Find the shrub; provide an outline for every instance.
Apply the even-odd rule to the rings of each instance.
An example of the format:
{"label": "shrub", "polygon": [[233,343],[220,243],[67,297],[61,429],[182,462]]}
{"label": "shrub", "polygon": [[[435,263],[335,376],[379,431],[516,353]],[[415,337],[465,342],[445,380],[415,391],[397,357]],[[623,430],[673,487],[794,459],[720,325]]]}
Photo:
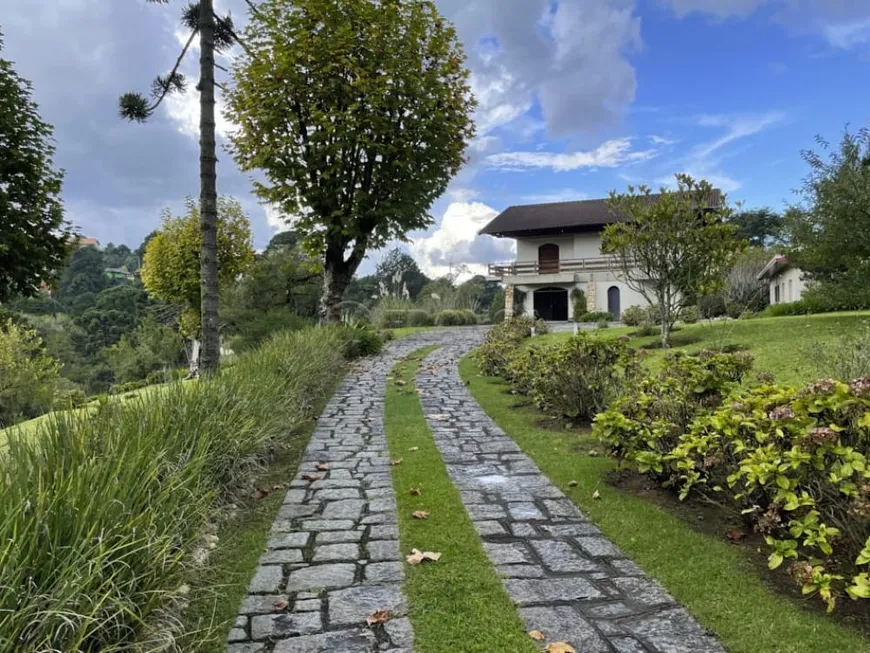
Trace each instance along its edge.
{"label": "shrub", "polygon": [[687,324],[694,324],[700,321],[701,317],[701,311],[699,307],[695,306],[690,306],[682,309],[680,313],[680,321],[681,321]]}
{"label": "shrub", "polygon": [[641,472],[650,474],[658,480],[669,481],[671,475],[664,459],[697,416],[710,411],[720,405],[729,392],[733,390],[752,366],[752,357],[745,353],[728,354],[704,352],[692,357],[678,352],[667,356],[661,369],[647,374],[640,382],[632,385],[629,392],[620,398],[606,411],[596,416],[593,433],[609,447],[614,456],[628,462]]}
{"label": "shrub", "polygon": [[769,384],[734,396],[714,414],[698,419],[667,458],[678,477],[682,497],[698,491],[739,507],[772,549],[768,562],[772,569],[792,559],[790,570],[806,593],[818,593],[832,610],[837,596],[843,589],[853,598],[870,598],[870,581],[866,572],[870,557],[870,472],[866,466],[870,445],[870,377],[846,383],[825,379],[800,391]]}
{"label": "shrub", "polygon": [[587,323],[595,323],[603,320],[609,322],[614,320],[614,316],[608,312],[586,312],[581,317],[580,322]]}
{"label": "shrub", "polygon": [[78,408],[87,404],[87,398],[83,390],[77,387],[69,387],[57,393],[54,400],[53,405],[53,410],[64,410]]}
{"label": "shrub", "polygon": [[460,311],[447,309],[449,310],[442,310],[435,314],[434,319],[436,326],[461,326],[465,324],[465,318]]}
{"label": "shrub", "polygon": [[350,360],[376,354],[383,350],[384,338],[376,330],[362,323],[354,325],[344,325],[337,328],[342,341],[342,352],[345,359]]}
{"label": "shrub", "polygon": [[604,319],[599,321],[596,325],[598,329],[605,329],[609,328],[610,324],[608,320]]}
{"label": "shrub", "polygon": [[819,377],[825,378],[832,377],[839,380],[846,381],[858,378],[870,377],[870,324],[865,324],[854,332],[841,337],[832,342],[824,343],[815,343],[804,353],[807,359],[815,362]]}
{"label": "shrub", "polygon": [[9,425],[19,420],[37,417],[51,408],[54,398],[59,377],[60,366],[58,362],[44,353],[42,341],[34,330],[16,324],[10,321],[0,325],[0,425]]}
{"label": "shrub", "polygon": [[590,420],[620,394],[625,383],[636,376],[639,366],[635,355],[623,339],[605,339],[586,336],[581,334],[566,341],[538,350],[539,363],[531,367],[531,378],[524,380],[530,389],[530,395],[538,407],[573,419]]}
{"label": "shrub", "polygon": [[234,311],[224,329],[224,333],[230,337],[230,348],[236,353],[241,353],[253,350],[277,333],[293,330],[297,330],[311,326],[311,319],[301,317],[288,307],[280,307],[267,310],[249,309]]}
{"label": "shrub", "polygon": [[726,314],[726,302],[724,296],[719,294],[701,296],[698,301],[701,314],[704,319],[712,319]]}
{"label": "shrub", "polygon": [[15,544],[0,549],[0,579],[1,641],[11,649],[23,651],[131,650],[131,641],[157,611],[171,609],[171,600],[183,580],[183,565],[199,541],[216,501],[227,501],[249,476],[255,460],[294,425],[312,418],[343,369],[341,335],[338,329],[310,329],[277,335],[257,351],[239,357],[238,363],[213,379],[175,384],[128,402],[103,402],[92,415],[54,414],[34,433],[9,435],[0,474],[0,541]]}
{"label": "shrub", "polygon": [[647,325],[649,316],[647,310],[639,306],[635,305],[624,310],[621,317],[621,321],[627,326],[637,327]]}
{"label": "shrub", "polygon": [[636,337],[647,337],[660,334],[660,328],[649,324],[643,324],[636,329],[633,334]]}
{"label": "shrub", "polygon": [[471,326],[478,325],[479,323],[477,316],[474,311],[468,309],[464,309],[459,311],[462,317],[464,325]]}
{"label": "shrub", "polygon": [[402,328],[408,326],[409,317],[410,311],[406,310],[387,309],[377,312],[376,325],[381,328]]}
{"label": "shrub", "polygon": [[572,307],[572,319],[576,322],[580,322],[582,317],[587,311],[587,299],[585,294],[580,288],[576,288],[571,291]]}
{"label": "shrub", "polygon": [[424,310],[418,309],[407,311],[406,325],[412,327],[423,327],[432,326],[434,322],[430,314]]}
{"label": "shrub", "polygon": [[549,328],[546,322],[525,316],[518,316],[500,323],[489,330],[482,346],[476,350],[475,356],[480,366],[481,373],[486,376],[502,376],[506,373],[509,357],[517,351],[522,341],[531,336],[532,327],[539,334],[546,334]]}

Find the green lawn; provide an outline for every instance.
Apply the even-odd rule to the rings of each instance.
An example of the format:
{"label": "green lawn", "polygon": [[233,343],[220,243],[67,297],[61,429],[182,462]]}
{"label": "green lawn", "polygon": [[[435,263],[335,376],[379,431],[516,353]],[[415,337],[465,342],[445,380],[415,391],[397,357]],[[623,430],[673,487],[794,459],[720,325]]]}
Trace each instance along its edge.
{"label": "green lawn", "polygon": [[[820,315],[707,322],[684,326],[674,334],[674,348],[690,352],[703,348],[719,347],[732,344],[747,345],[755,358],[755,370],[773,373],[779,383],[801,385],[831,374],[818,365],[818,357],[812,354],[817,345],[828,345],[870,322],[870,312],[851,312]],[[630,335],[636,330],[627,326],[595,332],[607,337]],[[571,333],[554,333],[531,340],[536,343],[552,342],[568,338]],[[636,347],[659,341],[659,335],[641,338],[632,338],[631,344]],[[654,349],[649,352],[649,363],[654,365],[665,355],[662,349]]]}
{"label": "green lawn", "polygon": [[[541,414],[530,408],[516,407],[517,397],[507,393],[508,387],[501,379],[479,377],[476,362],[467,356],[460,364],[461,375],[482,407],[520,446],[555,483],[628,555],[659,581],[708,628],[719,636],[727,649],[733,653],[803,653],[809,651],[870,651],[870,642],[855,631],[822,614],[805,610],[790,598],[774,594],[739,547],[720,539],[701,534],[682,520],[650,502],[613,488],[606,483],[605,477],[615,466],[610,459],[586,455],[595,444],[590,437],[571,432],[557,432],[540,428]],[[775,326],[763,321],[751,321],[730,332],[730,340],[747,336],[743,328],[763,330]],[[784,329],[799,331],[807,321],[799,317]],[[766,344],[767,361],[778,347]],[[812,324],[828,324],[824,318],[811,319]],[[781,369],[787,370],[794,362],[782,364]],[[596,490],[600,492],[600,500],[592,497]]]}
{"label": "green lawn", "polygon": [[[493,652],[532,653],[536,650],[501,582],[483,550],[478,536],[449,477],[423,415],[414,383],[421,357],[434,348],[430,347],[418,352],[396,366],[386,396],[386,431],[391,457],[404,461],[391,468],[397,498],[401,549],[405,555],[414,548],[443,554],[439,562],[407,567],[405,589],[410,605],[410,617],[415,633],[415,652],[420,653],[488,653]],[[412,518],[413,511],[425,511],[431,513],[427,520]],[[409,493],[414,488],[421,488],[420,497]]]}
{"label": "green lawn", "polygon": [[387,329],[393,334],[396,339],[401,339],[417,333],[433,330],[440,327],[403,327],[399,328]]}

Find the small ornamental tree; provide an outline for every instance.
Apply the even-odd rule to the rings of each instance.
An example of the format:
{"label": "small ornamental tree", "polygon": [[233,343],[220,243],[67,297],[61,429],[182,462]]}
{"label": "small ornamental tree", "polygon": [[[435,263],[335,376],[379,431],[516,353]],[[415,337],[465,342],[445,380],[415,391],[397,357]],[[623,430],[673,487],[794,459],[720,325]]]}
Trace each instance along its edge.
{"label": "small ornamental tree", "polygon": [[339,322],[342,295],[367,252],[433,223],[428,211],[464,162],[464,150],[474,131],[471,115],[474,106],[463,52],[453,27],[440,16],[433,2],[426,0],[267,0],[253,13],[244,37],[247,48],[234,69],[234,85],[229,94],[228,117],[239,126],[232,138],[234,156],[245,171],[262,170],[269,182],[254,184],[258,196],[295,218],[294,228],[303,235],[306,247],[324,260],[324,285],[320,310],[324,321]]}
{"label": "small ornamental tree", "polygon": [[659,196],[653,196],[649,187],[629,188],[626,194],[611,193],[609,204],[611,211],[621,220],[606,227],[603,234],[602,253],[614,256],[620,275],[628,286],[659,307],[662,323],[662,347],[669,347],[671,330],[682,309],[698,296],[715,292],[723,287],[726,276],[739,252],[745,248],[745,242],[735,237],[736,228],[727,222],[731,212],[722,196],[706,181],[697,182],[687,175],[676,175],[677,189],[672,191],[662,188]]}
{"label": "small ornamental tree", "polygon": [[[0,58],[0,304],[16,296],[34,296],[43,284],[52,283],[56,273],[63,268],[72,234],[69,225],[64,221],[61,194],[62,173],[54,168],[52,159],[54,152],[51,126],[41,120],[36,105],[32,100],[30,83],[18,76],[9,61]],[[3,44],[0,33],[0,52]]]}
{"label": "small ornamental tree", "polygon": [[[168,210],[164,213],[162,229],[148,242],[140,275],[144,284],[151,296],[182,305],[183,310],[180,320],[181,334],[192,341],[191,374],[198,374],[198,353],[201,328],[200,257],[201,250],[200,211],[194,200],[189,198],[186,203],[186,216],[174,217]],[[253,260],[254,254],[249,220],[236,200],[222,197],[217,201],[217,256],[220,261],[219,280],[220,284],[228,284],[244,271]]]}

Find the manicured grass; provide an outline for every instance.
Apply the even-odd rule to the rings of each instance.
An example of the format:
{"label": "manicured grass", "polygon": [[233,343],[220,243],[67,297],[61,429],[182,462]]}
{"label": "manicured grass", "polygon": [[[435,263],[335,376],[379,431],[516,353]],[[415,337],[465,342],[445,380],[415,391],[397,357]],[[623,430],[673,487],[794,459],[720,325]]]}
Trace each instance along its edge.
{"label": "manicured grass", "polygon": [[[406,555],[413,549],[443,553],[440,562],[405,568],[407,575],[405,589],[410,605],[410,618],[415,630],[415,652],[420,653],[490,653],[496,651],[519,653],[536,651],[498,577],[482,548],[479,538],[463,507],[459,493],[451,482],[426,422],[415,389],[414,381],[421,357],[435,347],[421,350],[396,366],[387,389],[386,406],[386,431],[391,457],[404,461],[392,467],[393,484],[397,495],[401,550]],[[413,511],[426,511],[431,514],[426,521],[412,518]],[[411,496],[410,489],[421,488],[421,496]]]}
{"label": "manicured grass", "polygon": [[[192,569],[188,583],[190,587],[189,604],[181,615],[184,636],[179,640],[179,650],[201,653],[217,653],[224,650],[227,637],[270,534],[271,526],[284,498],[285,490],[278,489],[259,501],[250,496],[236,501],[234,514],[222,522],[216,533],[219,539],[204,568]],[[316,422],[311,421],[301,425],[281,441],[279,450],[267,468],[257,476],[254,485],[259,488],[271,488],[284,483],[294,475]]]}
{"label": "manicured grass", "polygon": [[395,339],[401,339],[417,333],[433,330],[440,327],[406,327],[387,329],[394,335]]}
{"label": "manicured grass", "polygon": [[[755,357],[755,371],[772,372],[779,383],[802,385],[831,374],[819,366],[817,357],[812,354],[815,345],[829,345],[870,322],[870,312],[851,312],[819,315],[706,322],[684,326],[674,334],[674,348],[689,352],[732,344],[746,345]],[[636,329],[623,327],[596,332],[603,336],[614,337],[633,333]],[[571,333],[555,333],[532,339],[536,343],[552,342],[570,337]],[[635,347],[659,341],[659,335],[632,339],[631,345]],[[649,352],[649,364],[654,365],[662,359],[665,351],[656,349]]]}
{"label": "manicured grass", "polygon": [[[614,489],[605,482],[605,475],[616,466],[608,459],[586,455],[595,443],[590,437],[570,432],[556,432],[537,427],[542,415],[533,409],[516,407],[517,397],[506,392],[508,385],[501,380],[479,376],[476,362],[469,356],[460,363],[460,374],[481,406],[520,446],[537,464],[625,553],[659,581],[708,628],[717,634],[728,651],[735,653],[803,653],[809,651],[870,651],[870,642],[858,633],[821,614],[802,610],[792,599],[774,594],[760,577],[751,563],[739,547],[695,531],[685,522],[661,508],[636,496]],[[600,500],[592,499],[596,490],[600,492]]]}

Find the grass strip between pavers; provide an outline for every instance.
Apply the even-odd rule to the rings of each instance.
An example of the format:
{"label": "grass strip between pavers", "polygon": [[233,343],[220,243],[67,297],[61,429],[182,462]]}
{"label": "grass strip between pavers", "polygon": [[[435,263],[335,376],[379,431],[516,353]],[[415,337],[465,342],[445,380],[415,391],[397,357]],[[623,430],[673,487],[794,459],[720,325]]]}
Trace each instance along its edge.
{"label": "grass strip between pavers", "polygon": [[[625,554],[658,580],[705,626],[716,634],[730,653],[870,652],[870,642],[855,631],[821,614],[800,609],[790,598],[773,594],[738,547],[695,531],[685,522],[652,503],[610,487],[604,476],[616,466],[610,459],[585,455],[594,443],[591,437],[543,429],[536,425],[543,415],[530,407],[516,407],[518,396],[507,393],[509,386],[501,379],[480,377],[475,360],[469,355],[460,362],[460,374],[481,407],[522,449],[556,485],[580,507]],[[597,489],[601,499],[592,498]]]}
{"label": "grass strip between pavers", "polygon": [[[479,538],[465,510],[459,493],[450,480],[424,416],[414,384],[421,358],[437,347],[427,347],[414,353],[395,367],[387,386],[385,414],[386,432],[391,458],[403,461],[391,468],[397,500],[402,561],[406,566],[405,591],[409,601],[411,623],[415,629],[415,653],[490,653],[494,651],[515,653],[532,652],[536,650],[500,580],[482,548]],[[403,559],[413,548],[442,553],[441,561],[410,567]],[[427,520],[413,519],[414,511],[425,511],[431,514]],[[409,491],[420,487],[421,496],[414,496]]]}

